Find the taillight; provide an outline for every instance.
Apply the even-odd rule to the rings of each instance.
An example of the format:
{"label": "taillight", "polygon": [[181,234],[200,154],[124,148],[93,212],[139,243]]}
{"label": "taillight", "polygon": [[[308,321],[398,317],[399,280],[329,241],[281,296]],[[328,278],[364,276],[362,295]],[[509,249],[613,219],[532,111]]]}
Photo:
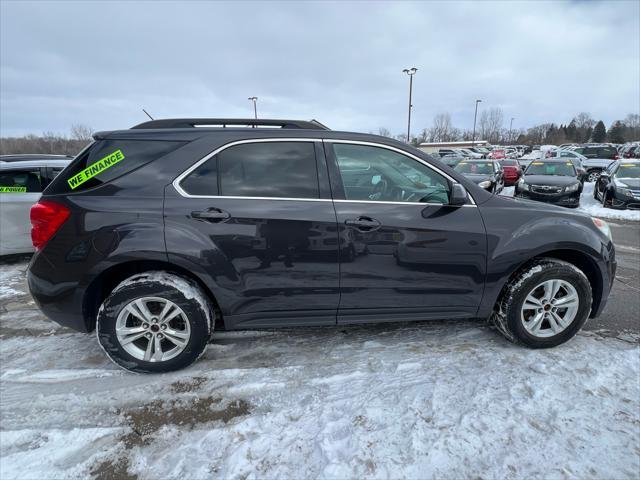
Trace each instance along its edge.
{"label": "taillight", "polygon": [[43,200],[37,203],[31,207],[30,214],[31,223],[32,227],[31,232],[32,243],[36,250],[41,250],[45,245],[53,236],[70,215],[69,209],[63,205],[55,202]]}
{"label": "taillight", "polygon": [[614,160],[618,160],[620,158],[618,154],[615,154],[613,158]]}

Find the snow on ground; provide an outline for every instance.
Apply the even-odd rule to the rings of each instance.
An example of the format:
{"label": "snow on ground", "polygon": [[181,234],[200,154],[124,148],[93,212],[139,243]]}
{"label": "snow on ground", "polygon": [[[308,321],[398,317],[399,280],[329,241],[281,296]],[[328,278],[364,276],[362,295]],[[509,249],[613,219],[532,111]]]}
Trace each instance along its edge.
{"label": "snow on ground", "polygon": [[[640,210],[617,210],[603,207],[601,202],[593,198],[594,183],[585,182],[583,191],[581,195],[579,210],[592,216],[605,219],[633,221],[640,221]],[[504,196],[513,196],[515,187],[506,187],[500,194]]]}
{"label": "snow on ground", "polygon": [[[530,350],[512,345],[481,322],[448,321],[413,324],[217,333],[203,358],[187,370],[166,375],[134,375],[119,369],[105,358],[94,336],[76,333],[46,321],[22,292],[0,304],[0,478],[74,478],[90,475],[96,478],[392,478],[637,478],[640,467],[640,347],[635,343],[583,333],[567,344],[550,350]],[[0,266],[0,278],[24,293],[24,263]]]}

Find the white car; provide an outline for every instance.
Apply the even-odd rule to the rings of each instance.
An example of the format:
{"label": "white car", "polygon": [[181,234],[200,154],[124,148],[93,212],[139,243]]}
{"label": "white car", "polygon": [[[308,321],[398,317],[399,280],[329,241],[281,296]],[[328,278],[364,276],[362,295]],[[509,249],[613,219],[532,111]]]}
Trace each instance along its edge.
{"label": "white car", "polygon": [[[20,160],[15,161],[15,157],[11,157],[9,162],[0,157],[0,255],[27,253],[32,252],[30,213],[31,206],[38,201],[43,190],[72,160],[68,157],[62,156],[58,159],[52,160],[50,156],[43,155],[41,159]],[[35,154],[29,158],[36,158]]]}

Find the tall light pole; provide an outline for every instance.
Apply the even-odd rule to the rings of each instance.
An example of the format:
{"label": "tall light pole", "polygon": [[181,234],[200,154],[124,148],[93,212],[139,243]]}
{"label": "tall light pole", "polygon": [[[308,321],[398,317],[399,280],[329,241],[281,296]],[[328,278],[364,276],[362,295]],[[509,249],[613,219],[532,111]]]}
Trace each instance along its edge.
{"label": "tall light pole", "polygon": [[257,103],[258,97],[254,96],[252,97],[248,97],[248,100],[253,102],[254,112],[254,119],[257,120]]}
{"label": "tall light pole", "polygon": [[472,147],[474,146],[475,142],[475,136],[476,124],[477,114],[478,104],[483,101],[479,99],[477,99],[475,103],[474,123],[473,126],[472,143]]}
{"label": "tall light pole", "polygon": [[412,98],[412,82],[413,76],[417,72],[417,68],[413,67],[409,69],[403,69],[403,72],[410,76],[409,95],[408,117],[407,138],[407,143],[410,143],[411,139],[410,138],[410,126],[411,120]]}
{"label": "tall light pole", "polygon": [[512,117],[510,122],[509,137],[509,141],[511,145],[513,143],[512,134],[512,128],[513,122],[515,118]]}

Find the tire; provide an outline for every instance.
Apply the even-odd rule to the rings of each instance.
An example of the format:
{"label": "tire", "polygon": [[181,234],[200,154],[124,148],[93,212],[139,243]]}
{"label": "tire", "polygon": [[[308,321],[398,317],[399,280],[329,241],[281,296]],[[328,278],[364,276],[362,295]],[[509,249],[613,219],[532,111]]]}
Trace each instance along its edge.
{"label": "tire", "polygon": [[[592,291],[588,280],[584,273],[572,264],[552,258],[543,258],[534,261],[518,272],[509,282],[503,291],[492,316],[492,320],[497,329],[511,342],[533,348],[547,348],[557,346],[571,339],[585,323],[591,310],[592,298]],[[553,280],[560,286],[557,291],[554,304],[548,302],[539,308],[527,299],[543,297],[548,293],[542,285],[547,285]],[[538,321],[539,325],[537,332],[535,326],[539,315],[543,315],[543,320]],[[556,321],[554,317],[561,317],[563,322]],[[570,308],[560,307],[565,302]],[[553,311],[555,303],[559,306]],[[551,321],[556,325],[555,330]]]}
{"label": "tire", "polygon": [[594,186],[593,193],[593,197],[595,200],[599,200],[598,195],[598,182],[596,182]]}
{"label": "tire", "polygon": [[596,182],[598,178],[600,175],[600,170],[592,170],[587,172],[588,176],[587,177],[587,182]]}
{"label": "tire", "polygon": [[213,310],[206,296],[195,282],[180,276],[166,272],[156,271],[137,274],[120,283],[103,302],[97,315],[96,332],[99,343],[109,358],[120,367],[138,373],[158,373],[178,370],[189,366],[204,353],[214,326]]}
{"label": "tire", "polygon": [[603,208],[607,208],[608,207],[607,202],[608,194],[607,196],[607,191],[605,188],[602,193],[602,204]]}

